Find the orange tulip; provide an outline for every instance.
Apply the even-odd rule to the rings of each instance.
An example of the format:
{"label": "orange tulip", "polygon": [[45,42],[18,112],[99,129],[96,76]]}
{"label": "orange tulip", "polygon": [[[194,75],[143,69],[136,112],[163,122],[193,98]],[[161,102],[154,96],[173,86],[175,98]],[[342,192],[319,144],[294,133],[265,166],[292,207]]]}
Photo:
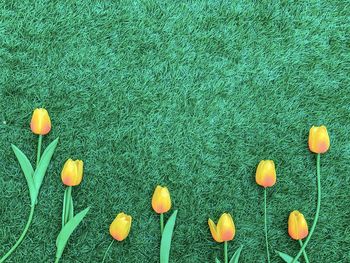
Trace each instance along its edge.
{"label": "orange tulip", "polygon": [[309,133],[309,138],[308,142],[310,151],[311,151],[315,153],[323,153],[327,152],[330,146],[330,139],[327,130],[328,129],[324,126],[316,127],[318,126],[312,126]]}
{"label": "orange tulip", "polygon": [[158,185],[155,190],[152,199],[152,207],[156,213],[161,214],[162,214],[169,211],[171,207],[171,200],[169,191],[167,187],[163,187]]}
{"label": "orange tulip", "polygon": [[111,236],[118,241],[122,241],[127,237],[129,233],[131,228],[132,218],[131,216],[126,214],[122,212],[121,214],[120,212],[111,224],[109,229],[110,233]]}
{"label": "orange tulip", "polygon": [[51,129],[51,121],[48,113],[46,109],[42,108],[38,108],[34,110],[31,121],[30,125],[31,129],[34,134],[43,135],[45,135],[49,133]]}
{"label": "orange tulip", "polygon": [[303,214],[298,211],[294,210],[296,211],[291,212],[288,221],[288,232],[291,238],[295,239],[296,240],[300,240],[304,238],[308,235],[308,226]]}
{"label": "orange tulip", "polygon": [[61,177],[63,184],[64,184],[68,186],[76,186],[80,184],[82,180],[83,174],[83,162],[84,161],[78,160],[73,161],[72,159],[68,159],[65,163],[61,173]]}
{"label": "orange tulip", "polygon": [[217,224],[217,226],[209,217],[208,222],[208,223],[212,236],[215,241],[220,243],[225,241],[229,241],[233,239],[235,235],[235,226],[232,218],[230,214],[228,213],[223,213],[220,218]]}
{"label": "orange tulip", "polygon": [[276,182],[276,174],[275,165],[273,161],[271,160],[261,160],[259,164],[256,171],[256,183],[261,186],[265,187],[269,187],[273,186]]}

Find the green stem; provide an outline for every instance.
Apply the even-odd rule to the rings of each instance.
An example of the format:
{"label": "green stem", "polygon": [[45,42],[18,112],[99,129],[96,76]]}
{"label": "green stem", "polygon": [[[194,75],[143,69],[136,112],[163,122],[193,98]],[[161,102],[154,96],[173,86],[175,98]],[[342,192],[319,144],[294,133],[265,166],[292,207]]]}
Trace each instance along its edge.
{"label": "green stem", "polygon": [[55,261],[55,263],[58,263],[59,262],[59,258],[56,258]]}
{"label": "green stem", "polygon": [[43,136],[41,135],[39,135],[38,144],[37,151],[37,155],[36,166],[37,168],[40,161],[41,153],[42,140]]}
{"label": "green stem", "polygon": [[266,247],[267,259],[268,263],[270,263],[270,259],[269,248],[268,241],[267,224],[267,189],[265,186],[264,191],[264,223],[265,237]]}
{"label": "green stem", "polygon": [[[309,260],[306,252],[304,249],[303,254],[304,258],[306,263],[309,263]],[[303,244],[302,240],[299,240],[299,243],[302,248]]]}
{"label": "green stem", "polygon": [[160,220],[161,234],[163,234],[164,228],[164,216],[162,212],[160,215]]}
{"label": "green stem", "polygon": [[67,193],[64,206],[64,225],[68,222],[70,218],[69,219],[70,215],[69,215],[71,200],[72,190],[72,186],[70,186],[66,188]]}
{"label": "green stem", "polygon": [[32,204],[30,214],[26,225],[21,235],[17,241],[7,253],[0,259],[0,263],[4,262],[12,253],[20,244],[24,238],[29,228],[33,218],[35,206],[33,205]]}
{"label": "green stem", "polygon": [[226,240],[224,243],[224,251],[225,261],[223,262],[228,263],[228,243]]}
{"label": "green stem", "polygon": [[305,242],[301,248],[297,255],[293,260],[292,263],[295,263],[299,258],[305,249],[314,231],[319,217],[321,202],[321,184],[320,165],[320,154],[318,154],[317,157],[317,183],[318,193],[317,206],[316,213],[314,219],[313,224],[311,228],[310,232]]}
{"label": "green stem", "polygon": [[110,249],[114,241],[114,239],[113,239],[107,249],[105,253],[103,258],[102,263],[104,262],[108,252]]}

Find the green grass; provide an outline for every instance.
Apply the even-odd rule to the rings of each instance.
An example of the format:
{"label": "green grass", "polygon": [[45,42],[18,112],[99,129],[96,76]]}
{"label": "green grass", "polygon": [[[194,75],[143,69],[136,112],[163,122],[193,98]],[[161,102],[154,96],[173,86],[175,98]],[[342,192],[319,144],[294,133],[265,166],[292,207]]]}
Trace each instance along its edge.
{"label": "green grass", "polygon": [[172,193],[173,209],[179,210],[171,252],[171,262],[214,262],[215,257],[223,258],[223,245],[213,242],[207,224],[208,216],[216,221],[222,212],[231,212],[236,223],[236,237],[229,245],[230,255],[243,243],[241,262],[265,262],[263,203],[263,189],[255,185],[255,170],[259,160],[270,158],[276,162],[278,180],[276,186],[268,190],[268,220],[272,262],[283,262],[273,253],[276,249],[295,256],[300,246],[287,235],[287,218],[291,210],[298,209],[303,213],[311,226],[316,207],[316,157],[307,150],[308,131],[311,125],[327,124],[331,140],[331,150],[322,156],[321,167],[323,192],[320,220],[307,249],[311,262],[348,262],[350,258],[349,196],[350,172],[349,116],[350,112],[349,63],[349,3],[345,1],[235,1],[75,1],[1,1],[0,8],[0,215],[0,255],[4,254],[20,235],[29,214],[30,199],[25,180],[9,144],[14,143],[35,161],[37,139],[28,128],[34,107],[45,106],[50,113],[53,125],[52,132],[43,139],[44,146],[60,135],[60,141],[43,183],[33,223],[24,241],[7,262],[53,262],[55,254],[55,240],[60,230],[63,189],[59,173],[67,158],[81,158],[86,163],[83,183],[72,191],[77,212],[91,205],[88,216],[72,236],[62,258],[62,262],[100,262],[111,240],[108,229],[116,214],[123,210],[135,219],[127,241],[113,245],[106,262],[158,262],[160,237],[159,218],[151,209],[151,197],[156,184],[167,185]]}

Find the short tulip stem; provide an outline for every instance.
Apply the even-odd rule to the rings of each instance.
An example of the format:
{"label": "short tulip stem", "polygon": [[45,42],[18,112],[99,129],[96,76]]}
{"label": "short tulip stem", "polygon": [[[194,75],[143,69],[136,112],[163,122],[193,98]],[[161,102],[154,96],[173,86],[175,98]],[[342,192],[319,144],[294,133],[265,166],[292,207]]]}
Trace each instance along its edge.
{"label": "short tulip stem", "polygon": [[[309,263],[309,260],[306,252],[304,249],[303,254],[304,258],[306,263]],[[303,245],[303,244],[302,240],[299,240],[300,247],[304,246]]]}
{"label": "short tulip stem", "polygon": [[33,218],[34,213],[35,205],[32,205],[31,208],[30,214],[26,225],[21,235],[17,241],[7,253],[0,259],[0,263],[4,262],[12,253],[20,244],[24,238],[29,228]]}
{"label": "short tulip stem", "polygon": [[305,249],[314,231],[319,217],[321,202],[321,184],[320,165],[320,154],[317,154],[317,184],[318,192],[317,207],[316,212],[313,223],[308,236],[305,242],[296,256],[291,263],[295,263],[299,258]]}
{"label": "short tulip stem", "polygon": [[40,161],[41,153],[42,140],[43,136],[41,135],[39,135],[38,142],[37,152],[36,167],[38,167]]}
{"label": "short tulip stem", "polygon": [[226,240],[224,243],[224,253],[225,261],[223,262],[228,263],[228,243]]}
{"label": "short tulip stem", "polygon": [[66,197],[64,201],[65,202],[64,205],[63,210],[64,208],[64,217],[62,219],[62,229],[66,223],[67,224],[70,219],[70,213],[69,213],[71,209],[71,205],[72,191],[72,186],[68,186],[66,189],[67,192]]}
{"label": "short tulip stem", "polygon": [[161,235],[163,234],[164,228],[164,215],[162,212],[160,215],[160,221]]}
{"label": "short tulip stem", "polygon": [[107,249],[105,253],[103,258],[102,263],[104,263],[104,262],[109,250],[110,250],[111,247],[114,242],[114,239],[113,239]]}
{"label": "short tulip stem", "polygon": [[267,257],[267,261],[270,262],[269,246],[268,241],[267,224],[267,189],[265,186],[264,191],[264,227],[265,235],[266,249]]}

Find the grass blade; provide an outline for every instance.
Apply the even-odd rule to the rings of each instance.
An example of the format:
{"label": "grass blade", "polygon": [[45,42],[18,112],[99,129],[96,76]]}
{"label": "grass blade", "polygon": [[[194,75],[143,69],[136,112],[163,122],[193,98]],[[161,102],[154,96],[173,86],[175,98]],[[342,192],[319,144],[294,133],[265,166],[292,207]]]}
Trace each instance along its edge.
{"label": "grass blade", "polygon": [[90,207],[89,207],[84,210],[78,213],[78,214],[65,224],[65,225],[61,230],[56,240],[56,248],[57,246],[56,258],[61,258],[62,254],[67,243],[69,239],[69,238],[73,232],[83,219],[89,211]]}
{"label": "grass blade", "polygon": [[165,225],[161,240],[160,253],[160,263],[168,263],[169,261],[169,257],[170,253],[171,243],[173,231],[175,225],[177,213],[177,211],[176,209]]}
{"label": "grass blade", "polygon": [[34,183],[33,176],[34,172],[33,168],[25,154],[18,148],[14,145],[12,144],[11,146],[19,163],[24,174],[26,179],[29,190],[31,201],[31,205],[35,205],[35,203],[37,195],[37,190]]}
{"label": "grass blade", "polygon": [[219,259],[217,257],[215,260],[216,263],[221,263]]}

